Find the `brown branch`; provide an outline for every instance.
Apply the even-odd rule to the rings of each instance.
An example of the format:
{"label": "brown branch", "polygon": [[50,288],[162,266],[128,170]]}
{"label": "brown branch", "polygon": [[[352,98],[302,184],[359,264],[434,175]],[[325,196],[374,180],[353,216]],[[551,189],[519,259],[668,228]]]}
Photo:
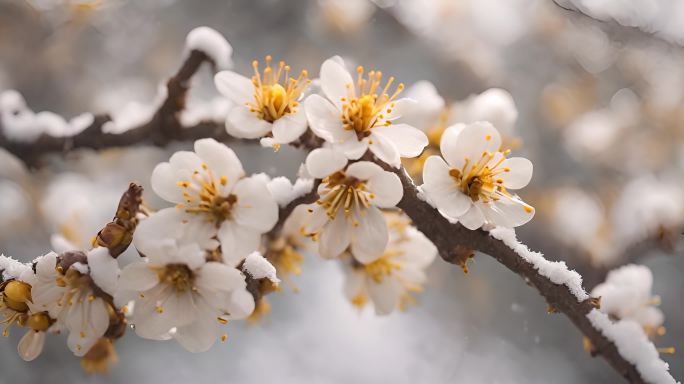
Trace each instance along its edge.
{"label": "brown branch", "polygon": [[490,256],[521,277],[541,294],[552,308],[566,315],[573,323],[591,342],[597,353],[602,355],[611,366],[631,383],[645,383],[634,365],[627,361],[618,351],[615,345],[605,337],[594,327],[586,316],[595,307],[591,300],[578,301],[566,286],[553,283],[550,279],[538,272],[534,267],[501,241],[495,239],[482,230],[471,231],[459,224],[452,224],[435,209],[419,197],[418,190],[411,179],[402,168],[398,170],[385,165],[385,169],[398,175],[403,185],[403,197],[398,205],[413,221],[414,225],[436,245],[442,258],[448,262],[460,265],[464,262],[463,253],[458,251],[460,247],[476,250]]}
{"label": "brown branch", "polygon": [[38,166],[40,157],[49,153],[66,153],[77,148],[102,149],[116,147],[124,147],[143,144],[162,146],[174,141],[187,141],[202,137],[213,137],[219,140],[229,140],[223,125],[210,122],[204,122],[192,127],[183,127],[179,120],[179,113],[184,109],[190,80],[198,71],[204,63],[213,63],[210,57],[201,51],[192,50],[175,75],[167,81],[167,96],[149,122],[120,134],[107,133],[102,131],[103,126],[112,120],[108,114],[99,115],[95,116],[93,123],[81,132],[73,136],[63,137],[56,137],[44,134],[32,142],[26,143],[9,140],[3,133],[0,125],[0,146],[30,166]]}
{"label": "brown branch", "polygon": [[[443,260],[454,264],[463,265],[468,253],[464,249],[477,250],[490,256],[521,277],[541,294],[552,308],[566,315],[593,345],[595,352],[602,355],[614,369],[632,383],[645,383],[637,369],[620,354],[614,344],[605,337],[594,327],[586,316],[595,306],[591,300],[578,301],[566,286],[555,284],[501,241],[495,239],[482,230],[471,231],[458,224],[452,224],[435,209],[419,197],[418,190],[403,169],[395,169],[371,158],[375,162],[399,176],[403,186],[403,197],[398,205],[413,221],[414,225],[436,245]],[[213,137],[221,141],[230,140],[222,124],[202,124],[193,128],[185,128],[179,123],[178,114],[184,107],[189,80],[204,62],[211,61],[206,55],[198,51],[193,51],[175,76],[167,82],[168,96],[150,122],[121,134],[108,134],[101,131],[102,125],[111,119],[107,115],[97,117],[92,126],[75,136],[68,138],[56,138],[44,136],[32,144],[20,144],[0,139],[0,144],[26,162],[34,163],[40,155],[49,152],[65,152],[77,148],[87,148],[98,149],[143,144],[163,145],[176,140],[192,140],[204,137]],[[317,196],[315,185],[311,192],[295,200],[280,210],[279,221],[268,236],[274,236],[281,230],[284,222],[298,204],[314,202]],[[321,141],[308,130],[293,146],[310,149],[320,146]]]}

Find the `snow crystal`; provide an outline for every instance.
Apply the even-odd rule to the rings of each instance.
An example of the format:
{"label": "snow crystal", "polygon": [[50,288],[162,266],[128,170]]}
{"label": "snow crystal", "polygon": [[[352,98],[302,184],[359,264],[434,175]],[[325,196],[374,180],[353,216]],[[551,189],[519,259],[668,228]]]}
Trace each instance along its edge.
{"label": "snow crystal", "polygon": [[119,134],[146,124],[154,117],[154,115],[166,98],[168,93],[165,85],[160,83],[155,100],[151,103],[145,104],[135,101],[128,102],[121,107],[110,112],[111,120],[103,125],[102,130],[104,133]]}
{"label": "snow crystal", "polygon": [[313,187],[313,179],[301,178],[297,179],[294,186],[288,178],[280,176],[273,179],[267,185],[270,192],[280,207],[284,207],[285,206],[294,200],[310,192]]}
{"label": "snow crystal", "polygon": [[582,286],[582,278],[576,271],[568,269],[565,263],[561,261],[553,262],[544,258],[542,253],[530,251],[528,247],[518,241],[514,230],[509,228],[497,227],[490,231],[490,235],[494,238],[500,240],[514,251],[527,262],[533,265],[536,270],[542,275],[546,277],[554,283],[564,285],[568,288],[578,301],[587,300],[589,296]]}
{"label": "snow crystal", "polygon": [[258,252],[252,252],[245,260],[242,269],[255,279],[268,278],[272,282],[276,284],[280,282],[276,275],[276,270],[274,266]]}
{"label": "snow crystal", "polygon": [[16,260],[11,257],[0,254],[0,272],[2,272],[2,276],[3,280],[19,277],[23,272],[28,270],[31,267],[27,265]]}
{"label": "snow crystal", "polygon": [[73,268],[80,273],[84,275],[89,274],[89,269],[88,265],[85,264],[80,262],[75,262],[77,263],[72,264],[71,268]]}
{"label": "snow crystal", "polygon": [[196,50],[201,51],[210,56],[219,69],[227,69],[232,67],[232,47],[226,39],[217,31],[205,26],[195,28],[188,33],[186,40],[186,51]]}
{"label": "snow crystal", "polygon": [[672,384],[676,382],[672,376],[668,372],[669,365],[659,358],[659,354],[656,348],[649,340],[639,324],[630,320],[621,320],[616,322],[612,322],[607,315],[596,309],[594,309],[587,314],[587,317],[595,328],[599,330],[603,335],[615,344],[621,356],[634,365],[645,381],[656,384],[665,383]]}

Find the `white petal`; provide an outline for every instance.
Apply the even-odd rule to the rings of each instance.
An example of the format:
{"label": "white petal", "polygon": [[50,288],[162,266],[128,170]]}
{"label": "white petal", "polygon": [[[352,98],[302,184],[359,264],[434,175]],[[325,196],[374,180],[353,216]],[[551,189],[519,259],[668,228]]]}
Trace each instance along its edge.
{"label": "white petal", "polygon": [[255,303],[254,298],[251,293],[244,289],[238,289],[232,293],[231,298],[231,304],[230,308],[228,308],[231,319],[242,319],[247,317],[253,313],[255,308]]}
{"label": "white petal", "polygon": [[233,208],[233,216],[235,221],[240,225],[253,229],[259,233],[263,233],[268,231],[274,226],[278,219],[278,206],[268,189],[267,185],[263,180],[253,177],[240,180],[236,185],[233,192],[237,197],[237,201]]}
{"label": "white petal", "polygon": [[177,176],[176,169],[173,168],[170,163],[165,162],[157,165],[152,172],[151,181],[151,185],[154,192],[164,200],[175,203],[181,203],[185,201],[182,194],[183,190],[176,185],[180,181]]}
{"label": "white petal", "polygon": [[352,227],[352,231],[351,248],[353,256],[360,262],[365,264],[373,261],[380,257],[384,252],[389,240],[389,235],[386,222],[380,210],[374,207],[363,210],[364,216],[358,215],[356,217],[360,224]]}
{"label": "white petal", "polygon": [[187,174],[189,174],[193,171],[201,168],[202,161],[196,153],[188,151],[178,151],[173,154],[169,160],[169,162],[176,172],[183,170],[188,171]]}
{"label": "white petal", "polygon": [[499,133],[489,122],[476,122],[466,126],[460,133],[453,144],[441,147],[442,155],[452,168],[461,169],[465,163],[465,159],[469,158],[469,164],[472,165],[478,161],[482,156],[484,152],[489,152],[493,153],[499,151],[501,144],[501,138]]}
{"label": "white petal", "polygon": [[200,292],[207,291],[230,291],[245,287],[245,282],[243,274],[233,267],[217,262],[208,262],[197,271],[196,285]]}
{"label": "white petal", "polygon": [[320,256],[329,259],[337,257],[345,251],[349,245],[350,239],[349,223],[345,217],[343,212],[338,212],[334,220],[324,227],[323,231],[320,238],[319,250]]}
{"label": "white petal", "polygon": [[253,101],[254,97],[254,86],[251,80],[241,75],[231,71],[223,71],[216,74],[214,78],[215,85],[219,92],[235,103],[241,106],[248,102]]}
{"label": "white petal", "polygon": [[374,175],[367,182],[368,190],[374,194],[374,197],[370,200],[373,205],[383,208],[388,208],[396,206],[403,197],[403,187],[399,178],[396,174],[384,171],[383,171]]}
{"label": "white petal", "polygon": [[423,189],[430,199],[436,206],[440,212],[450,218],[455,219],[464,214],[472,204],[471,199],[460,190],[456,185],[455,181],[449,174],[449,168],[445,162],[437,156],[430,156],[424,164],[423,173]]}
{"label": "white petal", "polygon": [[456,159],[463,157],[457,152],[456,145],[458,141],[458,137],[463,130],[467,126],[461,122],[457,124],[453,125],[446,128],[441,137],[440,142],[440,146],[441,152],[447,162],[453,167],[452,161],[454,163],[461,161]]}
{"label": "white petal", "polygon": [[109,325],[109,315],[104,301],[100,298],[96,298],[91,301],[86,297],[79,297],[83,300],[82,304],[78,302],[78,298],[74,298],[74,304],[69,308],[69,312],[66,319],[66,325],[70,332],[67,342],[68,346],[76,356],[82,356],[89,351],[89,350],[106,331]]}
{"label": "white petal", "polygon": [[[225,196],[231,191],[233,186],[245,173],[239,159],[233,150],[224,144],[220,143],[213,139],[209,138],[195,141],[194,149],[198,156],[205,162],[215,178],[215,183],[221,195]],[[226,179],[226,184],[219,182],[224,175]]]}
{"label": "white petal", "polygon": [[353,90],[353,80],[350,74],[343,65],[332,59],[328,59],[322,64],[320,72],[321,87],[327,98],[330,100],[340,109],[343,103],[341,99],[349,97],[349,89]]}
{"label": "white petal", "polygon": [[354,133],[350,133],[347,138],[338,141],[333,144],[333,148],[344,153],[347,158],[352,160],[356,160],[365,154],[368,148],[369,144],[368,138],[359,141]]}
{"label": "white petal", "polygon": [[466,228],[471,230],[475,230],[479,228],[484,224],[485,218],[479,207],[476,205],[471,205],[470,209],[463,215],[459,218],[459,222]]}
{"label": "white petal", "polygon": [[253,112],[250,111],[248,107],[236,106],[230,112],[226,124],[226,131],[232,136],[239,138],[254,139],[263,136],[272,131],[272,123],[261,119]]}
{"label": "white petal", "polygon": [[119,267],[116,259],[111,256],[108,249],[104,247],[98,247],[88,252],[87,257],[88,265],[90,269],[90,275],[96,285],[108,294],[113,295],[116,290],[119,273]]}
{"label": "white petal", "polygon": [[377,314],[384,315],[391,313],[398,306],[402,290],[400,283],[396,279],[389,277],[385,277],[380,284],[371,281],[368,285],[368,289],[369,295],[374,305]]}
{"label": "white petal", "polygon": [[531,180],[533,172],[533,166],[532,162],[525,158],[519,157],[514,157],[505,160],[499,167],[500,168],[510,169],[510,172],[502,172],[499,177],[504,180],[504,186],[509,189],[519,189],[525,187]]}
{"label": "white petal", "polygon": [[425,147],[428,143],[428,139],[425,133],[414,127],[404,124],[391,124],[393,125],[373,128],[373,134],[380,134],[388,139],[393,143],[401,157],[413,158],[420,155]]}
{"label": "white petal", "polygon": [[329,148],[317,148],[309,153],[306,159],[306,167],[309,174],[315,178],[324,178],[342,169],[347,165],[347,157],[342,153]]}
{"label": "white petal", "polygon": [[184,326],[195,321],[196,315],[196,309],[190,292],[177,293],[171,286],[160,286],[150,291],[145,293],[145,298],[141,298],[136,301],[135,307],[133,313],[133,320],[136,332],[140,337],[152,339],[157,339],[164,338],[172,328]]}
{"label": "white petal", "polygon": [[351,300],[358,296],[367,294],[365,284],[366,280],[366,276],[364,272],[350,268],[348,268],[347,271],[343,289],[346,297]]}
{"label": "white petal", "polygon": [[329,219],[324,208],[316,203],[307,205],[305,209],[307,210],[306,215],[303,220],[302,227],[303,231],[309,234],[315,233],[319,231],[324,225],[328,223]]}
{"label": "white petal", "polygon": [[346,169],[345,174],[360,180],[368,180],[374,176],[379,174],[385,171],[378,165],[372,162],[366,161],[361,161],[350,164]]}
{"label": "white petal", "polygon": [[219,229],[217,235],[220,242],[224,262],[229,265],[234,266],[238,264],[249,254],[258,249],[261,239],[261,234],[254,229],[243,227],[232,221],[225,221]]}
{"label": "white petal", "polygon": [[374,129],[370,137],[369,148],[374,155],[387,164],[397,168],[401,165],[399,153],[391,139],[379,133],[374,132]]}
{"label": "white petal", "polygon": [[207,305],[199,301],[197,307],[197,315],[194,322],[185,326],[177,328],[174,338],[187,350],[194,353],[204,352],[211,348],[217,340],[219,332],[219,324],[217,320],[217,314]]}
{"label": "white petal", "polygon": [[534,216],[535,210],[530,206],[517,199],[502,199],[494,203],[484,204],[482,210],[487,220],[488,221],[498,226],[513,228],[524,224],[531,220]]}
{"label": "white petal", "polygon": [[307,130],[307,119],[303,108],[299,108],[294,114],[288,114],[280,118],[273,123],[272,132],[275,143],[286,144],[296,140]]}
{"label": "white petal", "polygon": [[20,357],[25,361],[31,361],[38,357],[42,352],[45,340],[45,332],[37,332],[32,330],[28,330],[26,334],[22,337],[17,347],[18,352]]}
{"label": "white petal", "polygon": [[350,137],[353,133],[344,129],[340,111],[332,104],[327,100],[319,95],[314,94],[308,97],[304,102],[305,110],[308,121],[311,128],[314,133],[326,141],[333,143],[343,141]]}
{"label": "white petal", "polygon": [[402,98],[393,102],[393,107],[389,108],[391,112],[386,112],[383,119],[391,121],[402,117],[406,114],[411,114],[415,109],[419,107],[418,101],[410,98]]}

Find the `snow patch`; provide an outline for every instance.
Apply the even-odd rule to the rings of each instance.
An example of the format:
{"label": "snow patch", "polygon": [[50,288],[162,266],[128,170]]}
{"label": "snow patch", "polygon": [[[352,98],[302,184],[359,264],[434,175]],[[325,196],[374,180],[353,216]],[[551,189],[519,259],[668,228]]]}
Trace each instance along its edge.
{"label": "snow patch", "polygon": [[188,53],[193,50],[197,50],[205,53],[211,58],[219,69],[226,69],[231,68],[233,63],[231,58],[233,49],[229,42],[220,33],[213,29],[205,26],[194,28],[187,36],[185,46]]}
{"label": "snow patch", "polygon": [[243,266],[243,270],[255,279],[267,278],[276,285],[280,282],[276,275],[276,268],[265,258],[258,252],[252,252],[245,260]]}
{"label": "snow patch", "polygon": [[612,322],[607,315],[596,309],[594,309],[587,314],[587,317],[595,328],[599,330],[603,335],[615,344],[621,356],[634,365],[642,377],[647,382],[657,384],[672,384],[676,383],[675,379],[668,373],[669,365],[659,358],[659,354],[655,346],[651,343],[639,324],[630,320],[621,320],[616,322]]}
{"label": "snow patch", "polygon": [[514,230],[509,228],[497,227],[490,230],[490,235],[494,238],[500,240],[526,261],[534,266],[538,272],[556,284],[565,285],[576,298],[578,302],[586,300],[589,296],[582,286],[582,278],[575,270],[569,270],[565,262],[560,261],[554,262],[545,259],[542,253],[530,251],[528,247],[518,241]]}
{"label": "snow patch", "polygon": [[22,273],[30,269],[30,266],[27,265],[16,260],[11,257],[3,255],[0,255],[0,271],[2,274],[2,279],[5,280],[14,278],[18,278]]}

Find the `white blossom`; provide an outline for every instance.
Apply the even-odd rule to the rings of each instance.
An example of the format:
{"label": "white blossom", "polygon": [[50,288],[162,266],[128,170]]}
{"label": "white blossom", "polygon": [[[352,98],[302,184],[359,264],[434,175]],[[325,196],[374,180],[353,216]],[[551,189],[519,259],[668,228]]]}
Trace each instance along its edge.
{"label": "white blossom", "polygon": [[349,246],[358,261],[369,262],[380,256],[388,241],[387,227],[380,208],[394,207],[401,199],[403,195],[402,185],[397,175],[383,170],[379,165],[365,161],[356,162],[346,166],[346,158],[328,147],[311,151],[306,162],[309,173],[316,178],[323,178],[318,190],[319,200],[309,206],[310,215],[304,227],[305,233],[312,234],[319,242],[319,254],[326,258],[339,257]]}
{"label": "white blossom", "polygon": [[314,133],[333,145],[350,159],[359,159],[368,149],[382,161],[395,167],[399,167],[401,157],[417,157],[428,143],[425,133],[407,124],[393,124],[414,101],[406,98],[397,99],[404,87],[401,83],[392,94],[388,93],[395,78],[390,78],[383,88],[382,83],[382,73],[378,71],[369,71],[365,78],[363,66],[357,69],[358,77],[356,84],[339,58],[335,57],[327,60],[322,64],[320,74],[321,85],[325,98],[319,95],[311,95],[305,100],[306,112],[310,126]]}
{"label": "white blossom", "polygon": [[437,252],[436,247],[421,233],[415,228],[410,225],[410,221],[406,218],[397,214],[391,213],[385,215],[390,232],[390,239],[387,247],[378,258],[365,264],[354,259],[348,271],[345,283],[345,293],[354,305],[361,309],[370,298],[377,314],[387,314],[398,308],[403,310],[407,305],[415,301],[411,293],[421,292],[427,279],[425,269],[433,262]]}
{"label": "white blossom", "polygon": [[444,160],[438,156],[432,156],[426,160],[423,172],[423,190],[429,199],[442,214],[453,221],[457,220],[468,229],[476,229],[482,227],[485,223],[496,226],[515,227],[524,224],[534,216],[535,209],[508,191],[525,187],[531,179],[533,166],[529,160],[520,157],[506,158],[508,151],[501,152],[501,138],[497,130],[488,122],[477,122],[469,125],[457,124],[447,129],[441,139],[441,150]]}
{"label": "white blossom", "polygon": [[138,242],[155,241],[162,236],[185,241],[197,242],[203,249],[216,249],[220,243],[225,262],[236,265],[259,246],[261,235],[271,229],[278,219],[278,206],[268,189],[265,180],[257,176],[246,177],[240,161],[230,148],[212,139],[202,139],[195,142],[195,152],[183,151],[177,152],[170,158],[169,162],[161,163],[154,169],[151,180],[153,190],[163,199],[178,204],[174,207],[162,209],[141,222],[135,233]]}
{"label": "white blossom", "polygon": [[115,302],[121,306],[127,305],[132,300],[134,304],[131,320],[135,327],[135,332],[141,337],[159,340],[173,338],[189,351],[194,352],[206,351],[220,338],[225,340],[225,336],[220,336],[220,326],[226,324],[229,319],[237,319],[247,317],[254,310],[254,299],[246,289],[245,276],[235,268],[220,262],[206,260],[206,252],[196,244],[179,244],[175,239],[165,239],[154,242],[136,242],[136,247],[146,256],[144,260],[127,265],[121,272],[119,288],[115,296]]}
{"label": "white blossom", "polygon": [[218,90],[236,105],[231,111],[226,122],[226,129],[233,137],[253,139],[263,137],[260,142],[264,146],[271,146],[277,149],[281,145],[297,140],[307,129],[306,116],[300,102],[303,93],[309,83],[306,70],[302,70],[298,78],[290,77],[290,67],[281,61],[276,68],[271,66],[272,56],[266,56],[266,68],[260,73],[258,61],[253,62],[254,74],[251,79],[231,71],[221,71],[215,77],[215,84]]}

